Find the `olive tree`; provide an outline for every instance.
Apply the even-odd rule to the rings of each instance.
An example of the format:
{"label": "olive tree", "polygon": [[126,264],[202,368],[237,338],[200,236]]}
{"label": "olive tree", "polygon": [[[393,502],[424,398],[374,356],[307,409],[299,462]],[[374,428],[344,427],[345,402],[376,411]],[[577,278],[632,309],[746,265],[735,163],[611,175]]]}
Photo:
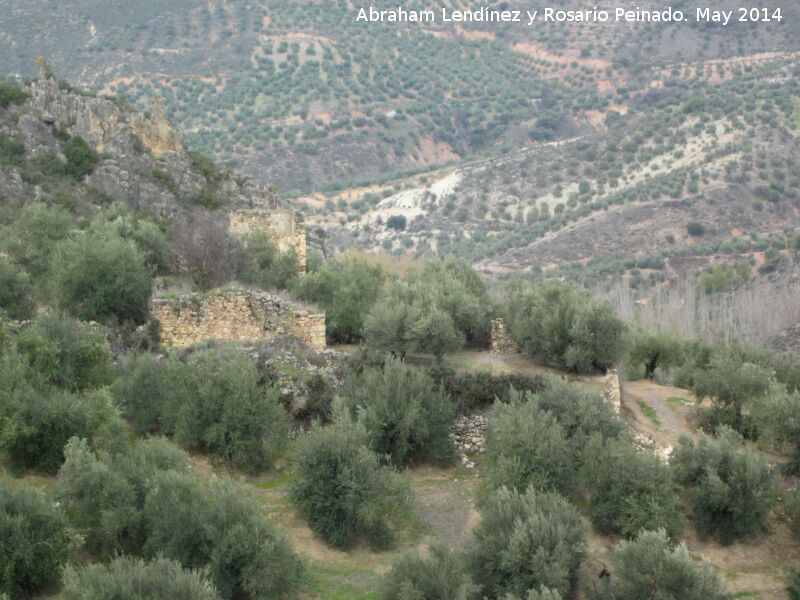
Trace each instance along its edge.
{"label": "olive tree", "polygon": [[584,372],[611,367],[621,356],[624,348],[625,325],[607,302],[593,297],[588,292],[573,286],[554,282],[536,286],[517,284],[510,288],[507,299],[509,330],[513,338],[532,356],[543,360],[550,364],[576,372]]}
{"label": "olive tree", "polygon": [[775,490],[773,477],[766,463],[752,447],[742,445],[742,437],[734,430],[726,426],[719,426],[715,438],[701,432],[695,442],[687,436],[682,437],[672,459],[678,481],[688,489],[692,505],[696,527],[702,535],[713,535],[723,544],[758,531],[765,521],[775,500]]}
{"label": "olive tree", "polygon": [[507,593],[512,593],[523,599],[529,590],[545,586],[565,595],[571,590],[579,566],[586,549],[584,527],[576,508],[557,493],[537,491],[534,487],[522,492],[501,488],[484,499],[481,504],[481,520],[474,532],[475,547],[471,554],[472,571],[476,581],[480,583],[482,592],[490,597],[499,597]]}
{"label": "olive tree", "polygon": [[63,588],[60,595],[66,600],[105,600],[112,597],[128,600],[150,600],[154,598],[168,598],[174,600],[220,600],[220,596],[204,571],[184,569],[179,562],[162,558],[146,561],[140,558],[120,556],[114,559],[108,564],[91,563],[80,567],[66,567],[63,577]]}
{"label": "olive tree", "polygon": [[726,590],[725,584],[711,564],[705,560],[697,566],[684,543],[674,547],[665,529],[654,531],[641,531],[635,539],[622,541],[614,552],[614,566],[610,579],[599,595],[602,599],[639,600],[646,598],[657,598],[665,600],[727,600],[732,597]]}
{"label": "olive tree", "polygon": [[390,467],[381,465],[379,456],[367,447],[369,435],[363,426],[353,421],[345,407],[338,403],[334,408],[333,424],[326,426],[315,425],[310,432],[299,440],[294,463],[294,481],[290,493],[293,502],[301,514],[309,523],[313,531],[334,547],[349,548],[362,539],[376,547],[387,547],[393,540],[391,524],[407,505],[408,488]]}
{"label": "olive tree", "polygon": [[106,323],[112,325],[126,321],[143,322],[147,314],[153,283],[152,269],[147,265],[143,254],[134,242],[110,233],[89,233],[77,234],[61,242],[54,250],[51,278],[54,293],[61,307],[79,319]]}
{"label": "olive tree", "polygon": [[77,541],[68,525],[65,515],[49,498],[30,487],[13,483],[0,476],[0,575],[0,596],[7,593],[12,597],[20,597],[40,590],[57,580],[61,569],[68,560]]}

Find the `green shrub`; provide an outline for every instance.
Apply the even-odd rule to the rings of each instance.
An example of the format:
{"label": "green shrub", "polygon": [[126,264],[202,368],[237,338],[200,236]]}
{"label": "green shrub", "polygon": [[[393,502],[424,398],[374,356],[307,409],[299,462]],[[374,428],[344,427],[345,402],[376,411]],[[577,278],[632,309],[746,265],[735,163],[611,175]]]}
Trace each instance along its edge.
{"label": "green shrub", "polygon": [[67,440],[74,435],[88,435],[88,420],[81,405],[68,393],[51,388],[40,390],[30,387],[25,387],[16,391],[6,409],[0,432],[0,450],[12,473],[20,476],[26,469],[36,467],[46,472],[56,473],[63,460],[63,447]]}
{"label": "green shrub", "polygon": [[174,435],[180,409],[191,401],[193,372],[186,364],[172,356],[160,357],[144,352],[132,359],[121,376],[115,380],[112,388],[115,400],[126,418],[139,434],[160,433],[167,435]]}
{"label": "green shrub", "polygon": [[297,587],[302,569],[302,563],[283,536],[266,520],[261,505],[241,488],[226,479],[213,479],[207,487],[200,484],[188,466],[188,456],[163,439],[149,438],[130,444],[125,442],[117,449],[92,452],[85,441],[74,438],[67,444],[65,462],[59,474],[56,490],[70,517],[86,538],[88,549],[101,556],[116,552],[155,558],[159,555],[180,562],[183,568],[205,568],[222,598],[266,599],[284,598]]}
{"label": "green shrub", "polygon": [[391,353],[402,358],[410,351],[431,352],[440,360],[445,354],[459,350],[463,345],[463,336],[458,332],[450,315],[435,306],[424,307],[418,303],[412,303],[396,296],[390,296],[377,302],[364,319],[364,339],[368,346],[379,351]]}
{"label": "green shrub", "polygon": [[169,173],[158,169],[153,169],[151,172],[151,179],[166,189],[174,195],[177,195],[178,191],[175,181]]}
{"label": "green shrub", "polygon": [[292,550],[287,540],[264,518],[262,506],[241,488],[229,480],[213,480],[205,492],[193,476],[173,473],[163,473],[149,491],[144,503],[144,515],[147,538],[143,552],[149,556],[163,555],[178,560],[184,565],[198,568],[206,566],[216,587],[223,598],[283,598],[298,585],[303,563]]}
{"label": "green shrub", "polygon": [[169,265],[169,254],[165,234],[156,222],[137,216],[129,211],[124,205],[116,204],[97,214],[92,220],[90,227],[94,233],[115,235],[133,241],[143,254],[146,264],[163,273]]}
{"label": "green shrub", "polygon": [[781,352],[768,355],[768,364],[764,365],[774,370],[776,378],[780,383],[784,384],[790,393],[800,391],[800,355],[794,352]]}
{"label": "green shrub", "polygon": [[21,474],[25,469],[34,468],[50,473],[56,473],[63,461],[63,447],[72,436],[79,435],[90,439],[103,427],[118,417],[108,395],[102,390],[83,395],[73,395],[49,386],[26,382],[8,391],[0,403],[3,418],[0,424],[0,451],[12,473]]}
{"label": "green shrub", "polygon": [[621,357],[624,345],[623,336],[625,329],[624,323],[618,318],[609,304],[593,297],[587,292],[575,287],[558,283],[548,283],[540,286],[517,285],[510,290],[508,297],[509,330],[513,338],[532,356],[543,360],[552,365],[575,372],[586,372],[610,367]]}
{"label": "green shrub", "polygon": [[708,367],[713,356],[715,356],[716,351],[715,347],[703,341],[697,340],[692,340],[688,341],[684,341],[683,358],[679,365],[675,367],[672,373],[672,386],[687,389],[691,389],[694,384],[694,379],[697,372]]}
{"label": "green shrub", "polygon": [[106,339],[96,328],[61,314],[49,313],[36,318],[31,325],[22,330],[17,338],[17,347],[28,359],[30,365],[48,383],[73,391],[82,391],[108,385],[113,380],[114,370],[110,355],[110,348]]}
{"label": "green shrub", "polygon": [[437,385],[442,387],[455,405],[457,412],[463,413],[490,406],[496,401],[507,402],[512,389],[523,392],[539,392],[545,387],[545,379],[539,375],[530,376],[518,374],[494,374],[488,371],[474,371],[458,372],[445,365],[437,365],[428,370]]}
{"label": "green shrub", "polygon": [[523,399],[522,394],[514,392],[511,396],[511,404],[498,404],[488,429],[486,443],[486,461],[489,485],[495,488],[506,487],[522,492],[531,485],[541,490],[555,490],[567,495],[572,491],[575,469],[564,431],[552,413],[541,408],[534,395],[529,394]]}
{"label": "green shrub", "polygon": [[161,473],[169,471],[189,474],[188,455],[162,438],[145,438],[132,445],[124,438],[120,448],[92,451],[85,439],[71,438],[64,450],[65,461],[59,472],[56,488],[57,496],[65,506],[71,521],[86,540],[86,549],[98,556],[107,556],[114,553],[140,554],[146,541],[146,531],[143,516],[144,501],[151,483]]}
{"label": "green shrub", "polygon": [[657,598],[665,600],[726,600],[731,598],[724,583],[711,564],[704,560],[698,567],[684,544],[673,547],[665,530],[642,531],[635,539],[621,542],[614,552],[615,570],[612,574],[613,592],[607,588],[598,596],[603,599],[638,600],[646,598]]}
{"label": "green shrub", "polygon": [[193,200],[196,205],[210,211],[216,210],[222,207],[225,201],[209,187],[204,187]]}
{"label": "green shrub", "polygon": [[696,222],[689,222],[687,225],[687,231],[690,236],[701,236],[706,232],[705,227],[702,223]]}
{"label": "green shrub", "polygon": [[57,243],[66,237],[72,225],[72,220],[68,213],[59,207],[49,207],[42,203],[31,203],[22,208],[16,220],[2,233],[2,249],[36,281],[48,271],[53,250]]}
{"label": "green shrub", "polygon": [[461,557],[457,556],[444,546],[434,545],[430,550],[429,556],[423,558],[416,554],[403,555],[393,563],[391,571],[384,577],[379,594],[380,600],[406,600],[411,598],[445,600],[473,600],[476,596],[477,588],[471,581]]}
{"label": "green shrub", "polygon": [[522,493],[502,488],[483,500],[481,507],[481,519],[474,533],[475,547],[471,555],[472,571],[476,581],[480,583],[482,592],[489,597],[499,597],[508,592],[524,598],[529,590],[545,586],[565,595],[570,591],[586,548],[584,528],[576,508],[558,494],[541,492],[532,488]]}
{"label": "green shrub", "polygon": [[644,378],[654,380],[656,368],[667,368],[681,363],[683,358],[683,347],[680,339],[668,333],[639,330],[632,334],[627,357],[627,363],[631,366],[644,369]]}
{"label": "green shrub", "polygon": [[782,466],[785,472],[796,476],[800,475],[800,392],[796,391],[789,393],[780,385],[774,385],[771,390],[760,399],[752,404],[752,410],[759,433],[760,438],[771,443],[773,447],[787,455],[790,460]]}
{"label": "green shrub", "polygon": [[0,132],[0,161],[15,167],[23,167],[25,163],[25,145],[22,139],[15,137],[10,137]]}
{"label": "green shrub", "polygon": [[319,305],[326,311],[326,333],[329,340],[342,343],[351,343],[361,339],[364,317],[381,294],[385,276],[380,266],[372,265],[360,259],[352,259],[344,261],[330,261],[319,269],[306,275],[298,280],[295,289],[299,297]]}
{"label": "green shrub", "polygon": [[796,488],[795,490],[789,493],[786,503],[786,513],[790,520],[790,523],[795,533],[800,537],[800,488]]}
{"label": "green shrub", "polygon": [[364,339],[370,347],[403,357],[409,351],[430,352],[440,360],[444,354],[460,349],[466,340],[486,339],[488,327],[488,300],[485,288],[480,278],[468,264],[459,261],[450,260],[443,262],[430,261],[421,269],[411,271],[404,279],[394,281],[389,287],[384,298],[374,305],[364,320]]}
{"label": "green shrub", "polygon": [[711,359],[708,368],[699,370],[695,373],[692,391],[699,400],[709,396],[714,405],[712,408],[698,408],[697,413],[704,428],[713,431],[718,425],[726,425],[743,434],[754,436],[754,429],[750,417],[742,412],[746,404],[761,398],[769,391],[773,381],[773,373],[769,370],[751,363],[743,363],[740,358],[730,353],[724,353]]}
{"label": "green shrub", "polygon": [[31,318],[35,309],[35,302],[33,298],[33,289],[28,274],[7,258],[0,255],[0,312],[4,312],[10,319],[23,320]]}
{"label": "green shrub", "polygon": [[191,152],[190,156],[192,160],[192,165],[195,170],[205,177],[209,183],[216,183],[223,180],[227,177],[227,174],[214,163],[213,159],[199,152]]}
{"label": "green shrub", "polygon": [[23,180],[29,184],[54,183],[53,179],[59,181],[67,176],[66,162],[54,151],[47,151],[36,155],[29,160],[27,167],[22,172]]}
{"label": "green shrub", "polygon": [[478,342],[482,344],[488,341],[489,319],[489,300],[483,279],[468,262],[451,258],[444,260],[435,260],[426,262],[423,268],[412,271],[406,277],[414,291],[414,295],[429,305],[434,304],[450,316],[457,330],[469,342]]}
{"label": "green shrub", "polygon": [[288,432],[287,416],[280,402],[277,390],[271,387],[265,388],[260,381],[260,375],[253,362],[247,355],[231,350],[224,349],[202,351],[192,355],[188,362],[192,379],[191,393],[182,405],[174,409],[178,416],[175,431],[176,440],[188,447],[212,452],[222,457],[231,465],[253,471],[269,468],[285,446]]}
{"label": "green shrub", "polygon": [[0,78],[0,108],[6,108],[12,104],[21,104],[28,98],[27,94],[16,84],[3,78]]}
{"label": "green shrub", "polygon": [[786,577],[786,589],[791,600],[800,600],[800,571],[796,570],[788,569]]}
{"label": "green shrub", "polygon": [[701,432],[696,442],[685,436],[681,438],[672,459],[678,481],[689,490],[695,525],[701,535],[713,535],[723,544],[729,543],[735,539],[752,534],[761,528],[770,511],[775,499],[775,491],[773,478],[766,463],[753,448],[742,446],[742,438],[737,432],[727,426],[719,426],[716,437],[711,437]]}
{"label": "green shrub", "polygon": [[653,530],[663,528],[674,536],[682,527],[679,495],[670,469],[653,454],[635,449],[627,439],[614,438],[603,441],[596,433],[586,444],[581,477],[590,496],[589,514],[595,527],[603,532],[615,532],[629,538],[635,536],[643,529]]}
{"label": "green shrub", "polygon": [[387,219],[386,224],[387,228],[400,231],[404,230],[406,228],[407,218],[403,215],[392,215]]}
{"label": "green shrub", "polygon": [[153,284],[152,270],[145,264],[144,256],[134,243],[119,236],[87,233],[64,241],[55,249],[51,278],[53,289],[61,307],[80,319],[114,324],[126,321],[143,322],[146,317]]}
{"label": "green shrub", "polygon": [[65,168],[66,173],[79,181],[94,171],[95,166],[99,163],[100,159],[97,153],[80,137],[72,137],[62,145],[62,151],[67,161]]}
{"label": "green shrub", "polygon": [[308,521],[313,531],[335,547],[349,548],[362,539],[376,547],[386,547],[392,542],[393,536],[390,524],[407,505],[408,489],[391,468],[382,466],[378,456],[367,447],[368,435],[364,427],[354,422],[342,405],[334,407],[333,424],[323,427],[316,424],[310,432],[299,440],[294,463],[294,481],[289,494],[302,516]]}
{"label": "green shrub", "polygon": [[530,590],[527,595],[520,597],[510,593],[503,596],[501,600],[526,600],[562,600],[562,595],[557,591],[551,588],[540,586],[539,588]]}
{"label": "green shrub", "polygon": [[162,558],[158,558],[148,562],[141,559],[123,556],[116,558],[106,565],[93,563],[80,567],[67,567],[63,576],[63,585],[61,596],[66,600],[107,600],[111,598],[122,600],[149,600],[158,599],[185,600],[219,600],[219,595],[205,572],[183,569],[178,562]]}
{"label": "green shrub", "polygon": [[709,295],[730,291],[748,281],[750,277],[750,265],[745,261],[737,261],[735,265],[723,264],[714,266],[713,268],[701,275],[697,282],[698,293]]}
{"label": "green shrub", "polygon": [[172,436],[182,445],[218,455],[231,465],[250,471],[269,469],[275,459],[284,449],[288,432],[288,420],[276,389],[262,385],[261,376],[251,358],[245,354],[228,348],[216,348],[192,353],[185,362],[172,355],[160,359],[148,354],[141,355],[132,360],[113,387],[114,395],[123,412],[140,433],[160,433]]}
{"label": "green shrub", "polygon": [[584,449],[592,435],[599,434],[603,439],[627,437],[628,427],[609,404],[597,393],[555,378],[544,379],[544,387],[534,395],[541,409],[552,413],[564,431],[575,464],[579,465],[584,457]]}
{"label": "green shrub", "polygon": [[346,405],[366,429],[370,448],[396,465],[422,461],[448,465],[455,457],[455,448],[449,437],[450,428],[454,420],[454,410],[445,392],[423,371],[409,370],[401,361],[389,359],[382,368],[367,368],[362,372],[351,375],[345,382],[342,395]]}
{"label": "green shrub", "polygon": [[282,253],[274,244],[268,234],[261,232],[257,232],[244,237],[244,248],[239,275],[239,279],[243,282],[265,288],[289,289],[297,277],[299,270],[299,263],[297,255],[294,249]]}
{"label": "green shrub", "polygon": [[57,581],[62,567],[70,557],[75,541],[64,515],[48,498],[26,486],[15,484],[0,476],[0,575],[0,595],[8,594],[12,597],[20,597],[36,592]]}

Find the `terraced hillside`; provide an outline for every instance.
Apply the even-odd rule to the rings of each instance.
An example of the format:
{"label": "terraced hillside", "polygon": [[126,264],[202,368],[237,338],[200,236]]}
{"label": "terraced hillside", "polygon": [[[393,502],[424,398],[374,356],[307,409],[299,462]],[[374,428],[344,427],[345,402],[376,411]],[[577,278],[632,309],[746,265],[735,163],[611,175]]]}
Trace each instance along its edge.
{"label": "terraced hillside", "polygon": [[[649,83],[627,93],[621,102],[592,116],[593,130],[570,139],[532,145],[498,157],[402,183],[409,189],[367,192],[338,205],[342,226],[333,239],[345,246],[352,243],[399,252],[465,256],[492,274],[516,271],[574,277],[589,285],[624,275],[636,285],[696,274],[719,263],[749,261],[753,274],[772,269],[797,250],[800,200],[800,149],[798,145],[797,82],[800,70],[796,55],[777,54],[745,62],[719,62],[652,73]],[[724,77],[705,77],[709,68],[715,73],[730,68]],[[397,217],[405,217],[405,226],[397,227]]]}
{"label": "terraced hillside", "polygon": [[[754,25],[739,24],[724,29],[697,25],[661,27],[651,24],[591,25],[551,23],[528,27],[513,23],[418,24],[356,23],[358,4],[345,0],[330,2],[260,0],[256,3],[186,0],[157,4],[136,0],[119,5],[87,0],[60,3],[1,0],[0,7],[4,52],[0,60],[0,73],[31,75],[35,56],[45,54],[60,77],[98,90],[127,96],[144,108],[149,98],[163,98],[168,115],[185,130],[190,146],[243,166],[247,171],[287,192],[340,188],[468,158],[491,156],[538,142],[569,138],[596,130],[604,111],[624,103],[628,91],[637,89],[661,67],[691,60],[708,60],[799,49],[797,7],[784,7],[784,21]],[[724,79],[728,63],[705,63],[711,77]],[[445,3],[451,8],[476,8],[480,3],[456,1]],[[427,3],[408,2],[405,8],[431,8]],[[511,3],[508,8],[539,8],[526,3]],[[391,2],[373,2],[375,8],[394,7]],[[564,8],[582,7],[579,2],[565,2]],[[656,6],[656,2],[640,2],[644,10]],[[675,8],[688,7],[687,2],[675,2]]]}

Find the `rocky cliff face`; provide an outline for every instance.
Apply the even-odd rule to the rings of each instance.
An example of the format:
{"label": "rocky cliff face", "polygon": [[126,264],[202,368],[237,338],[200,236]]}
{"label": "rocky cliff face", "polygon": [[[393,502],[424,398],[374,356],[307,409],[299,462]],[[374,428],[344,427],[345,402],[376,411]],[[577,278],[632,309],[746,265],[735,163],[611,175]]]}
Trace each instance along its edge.
{"label": "rocky cliff face", "polygon": [[[195,204],[233,209],[242,208],[270,208],[275,206],[275,192],[256,184],[247,178],[218,171],[209,164],[202,164],[185,148],[182,135],[166,120],[161,102],[153,102],[147,112],[133,110],[115,98],[89,95],[57,82],[44,65],[40,76],[23,87],[29,98],[22,105],[0,109],[0,135],[5,139],[24,144],[24,155],[13,161],[0,161],[0,199],[20,203],[66,192],[72,196],[87,196],[125,203],[134,210],[145,210],[167,217]],[[65,165],[64,142],[78,137],[99,155],[99,161],[89,174],[72,182],[54,182],[51,178],[38,176],[42,158],[55,158]]]}

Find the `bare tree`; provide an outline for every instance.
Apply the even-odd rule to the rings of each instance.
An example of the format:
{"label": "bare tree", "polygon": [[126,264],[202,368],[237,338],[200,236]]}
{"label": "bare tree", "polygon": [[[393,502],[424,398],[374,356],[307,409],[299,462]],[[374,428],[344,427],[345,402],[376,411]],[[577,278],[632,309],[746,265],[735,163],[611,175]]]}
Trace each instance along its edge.
{"label": "bare tree", "polygon": [[228,218],[218,213],[195,210],[186,213],[177,219],[171,228],[169,238],[174,259],[173,263],[178,274],[189,277],[202,289],[206,290],[218,287],[234,279],[239,269],[241,258],[241,246],[228,232]]}
{"label": "bare tree", "polygon": [[636,322],[648,328],[672,332],[686,338],[696,337],[710,341],[723,338],[732,338],[755,343],[765,343],[782,331],[797,324],[800,319],[800,281],[793,277],[788,276],[774,279],[755,281],[727,293],[707,295],[698,292],[695,279],[688,279],[660,289],[647,301],[637,300],[628,286],[621,282],[610,291],[607,297],[623,320]]}

